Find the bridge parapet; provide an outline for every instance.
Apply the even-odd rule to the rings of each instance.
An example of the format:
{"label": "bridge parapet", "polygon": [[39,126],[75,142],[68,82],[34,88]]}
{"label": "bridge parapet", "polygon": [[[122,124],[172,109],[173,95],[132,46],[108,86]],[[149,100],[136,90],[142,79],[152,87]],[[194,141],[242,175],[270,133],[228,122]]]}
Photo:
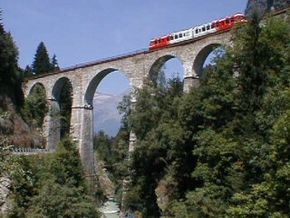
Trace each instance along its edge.
{"label": "bridge parapet", "polygon": [[55,151],[55,149],[48,149],[32,148],[13,148],[12,150],[12,154],[15,155],[30,155],[45,154],[54,153]]}

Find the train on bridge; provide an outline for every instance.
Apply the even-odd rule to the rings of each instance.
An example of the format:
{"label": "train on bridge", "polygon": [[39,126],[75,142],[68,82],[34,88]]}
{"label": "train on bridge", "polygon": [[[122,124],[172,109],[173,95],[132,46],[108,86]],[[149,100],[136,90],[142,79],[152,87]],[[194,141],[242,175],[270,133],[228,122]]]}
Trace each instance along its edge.
{"label": "train on bridge", "polygon": [[243,23],[247,22],[247,20],[244,14],[239,13],[235,14],[236,15],[226,17],[222,19],[212,21],[212,22],[201,25],[191,28],[177,32],[174,32],[164,36],[155,38],[150,41],[149,50],[153,50],[165,47],[170,45],[173,44],[197,38],[211,33],[223,31],[233,28],[237,23]]}

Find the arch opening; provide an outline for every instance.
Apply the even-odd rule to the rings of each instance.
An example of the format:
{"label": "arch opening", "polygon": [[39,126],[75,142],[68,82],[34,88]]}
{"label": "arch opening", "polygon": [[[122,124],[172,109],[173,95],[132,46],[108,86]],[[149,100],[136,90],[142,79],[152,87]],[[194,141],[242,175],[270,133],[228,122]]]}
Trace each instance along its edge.
{"label": "arch opening", "polygon": [[106,69],[97,74],[90,82],[85,94],[85,101],[87,105],[93,106],[93,101],[96,90],[101,81],[110,73],[114,71],[116,71],[116,69],[110,68],[108,69]]}
{"label": "arch opening", "polygon": [[183,81],[184,75],[184,67],[182,62],[178,57],[171,55],[168,55],[161,57],[157,60],[154,63],[151,68],[149,72],[149,81],[153,82],[154,85],[165,85],[169,80],[173,79],[178,78],[182,81]]}
{"label": "arch opening", "polygon": [[44,121],[46,114],[47,116],[48,108],[46,92],[44,85],[41,83],[35,83],[29,91],[29,94],[26,99],[24,107],[24,116],[25,120],[29,123],[32,128],[43,128]]}
{"label": "arch opening", "polygon": [[36,83],[31,87],[29,91],[28,96],[30,96],[40,91],[40,90],[44,90],[43,91],[46,97],[46,92],[45,88],[43,84],[39,82]]}
{"label": "arch opening", "polygon": [[59,125],[59,129],[60,139],[64,138],[64,137],[69,135],[70,131],[71,112],[72,108],[73,90],[72,85],[69,79],[65,77],[61,77],[55,84],[52,91],[52,95],[55,100],[57,104],[52,109],[52,114],[54,118],[58,120]]}
{"label": "arch opening", "polygon": [[193,67],[193,71],[197,74],[196,75],[200,77],[204,71],[212,66],[215,65],[217,58],[221,57],[225,52],[225,48],[223,45],[216,43],[208,45],[201,50],[196,57],[194,61]]}
{"label": "arch opening", "polygon": [[131,88],[129,80],[126,74],[116,69],[111,68],[102,71],[95,76],[91,81],[89,85],[85,94],[85,101],[89,106],[93,108],[93,118],[92,118],[94,134],[96,134],[100,131],[111,137],[115,137],[118,133],[121,127],[121,116],[117,108],[119,104],[123,99],[124,96],[129,96],[130,94]]}

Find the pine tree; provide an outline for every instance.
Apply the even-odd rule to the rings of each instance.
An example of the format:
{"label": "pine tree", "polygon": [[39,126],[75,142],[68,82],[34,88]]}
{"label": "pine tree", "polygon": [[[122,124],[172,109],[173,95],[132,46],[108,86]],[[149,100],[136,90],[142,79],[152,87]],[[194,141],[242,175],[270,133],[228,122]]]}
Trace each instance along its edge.
{"label": "pine tree", "polygon": [[28,77],[33,76],[33,71],[31,67],[32,66],[27,65],[24,70],[24,77]]}
{"label": "pine tree", "polygon": [[36,75],[47,73],[51,71],[51,65],[48,53],[44,43],[42,41],[37,48],[36,55],[35,53],[34,61],[32,65],[33,73]]}
{"label": "pine tree", "polygon": [[23,98],[22,99],[21,82],[21,74],[19,70],[17,60],[18,62],[18,51],[12,38],[11,34],[6,32],[2,23],[1,14],[0,10],[0,94],[5,94],[11,98],[17,105],[21,105]]}
{"label": "pine tree", "polygon": [[57,59],[55,54],[54,53],[51,63],[51,67],[52,71],[56,71],[60,69],[58,63]]}

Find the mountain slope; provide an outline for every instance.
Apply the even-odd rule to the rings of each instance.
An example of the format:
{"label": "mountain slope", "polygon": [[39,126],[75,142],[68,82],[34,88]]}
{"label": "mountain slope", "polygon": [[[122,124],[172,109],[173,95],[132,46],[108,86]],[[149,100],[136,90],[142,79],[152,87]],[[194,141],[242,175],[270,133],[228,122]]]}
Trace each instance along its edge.
{"label": "mountain slope", "polygon": [[126,92],[119,95],[115,95],[99,93],[96,93],[94,97],[94,132],[99,132],[97,131],[103,130],[106,134],[110,136],[114,136],[118,133],[121,123],[121,116],[118,111],[117,109],[119,102],[121,102],[124,95],[130,92],[127,91]]}

